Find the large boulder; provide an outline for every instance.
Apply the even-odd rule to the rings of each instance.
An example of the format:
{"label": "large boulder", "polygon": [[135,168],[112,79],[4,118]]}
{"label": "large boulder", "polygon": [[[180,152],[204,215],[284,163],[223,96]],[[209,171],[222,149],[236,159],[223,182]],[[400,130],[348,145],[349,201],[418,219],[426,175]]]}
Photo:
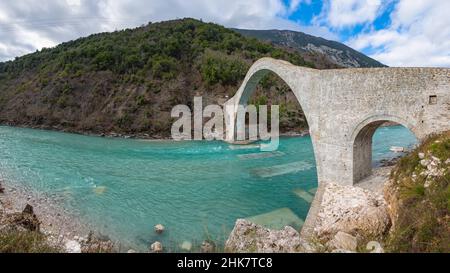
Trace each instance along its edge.
{"label": "large boulder", "polygon": [[297,231],[288,225],[282,230],[271,230],[255,224],[243,219],[238,219],[233,230],[225,244],[225,251],[236,253],[284,253],[307,252],[313,252],[313,248],[303,239],[302,239]]}
{"label": "large boulder", "polygon": [[343,232],[357,237],[368,238],[375,238],[380,237],[388,231],[390,226],[390,217],[389,217],[386,203],[382,195],[374,192],[357,187],[340,185],[331,183],[325,185],[321,207],[318,214],[314,231],[319,240],[326,241],[333,239],[338,232]]}
{"label": "large boulder", "polygon": [[3,229],[8,230],[31,231],[35,231],[40,232],[40,222],[35,214],[31,205],[27,204],[23,211],[9,214],[5,214],[0,221],[0,228]]}
{"label": "large boulder", "polygon": [[67,240],[64,245],[65,251],[68,253],[80,253],[82,252],[81,248],[81,244],[75,240]]}

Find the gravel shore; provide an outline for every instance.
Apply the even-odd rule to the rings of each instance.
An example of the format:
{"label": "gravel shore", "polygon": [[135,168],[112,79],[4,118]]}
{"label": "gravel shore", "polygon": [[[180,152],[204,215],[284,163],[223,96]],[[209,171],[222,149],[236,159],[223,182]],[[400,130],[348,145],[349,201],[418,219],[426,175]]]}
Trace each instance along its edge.
{"label": "gravel shore", "polygon": [[27,204],[32,206],[37,217],[41,223],[40,228],[41,232],[46,235],[52,243],[64,246],[69,241],[83,241],[87,239],[89,234],[92,229],[87,224],[82,222],[78,216],[73,212],[64,209],[57,197],[47,196],[44,194],[36,193],[29,189],[9,183],[0,179],[0,185],[4,188],[3,193],[0,193],[0,210],[7,213],[21,212]]}

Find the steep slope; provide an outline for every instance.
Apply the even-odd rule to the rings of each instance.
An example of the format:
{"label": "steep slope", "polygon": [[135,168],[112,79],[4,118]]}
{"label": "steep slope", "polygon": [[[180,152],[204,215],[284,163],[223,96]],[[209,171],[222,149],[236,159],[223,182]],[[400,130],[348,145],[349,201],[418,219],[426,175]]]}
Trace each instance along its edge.
{"label": "steep slope", "polygon": [[385,186],[384,193],[389,205],[393,226],[386,241],[387,250],[394,252],[437,252],[450,253],[450,132],[445,132],[439,135],[431,136],[410,154],[400,160],[393,170],[389,181]]}
{"label": "steep slope", "polygon": [[[301,66],[316,67],[313,63],[305,61],[300,55],[242,35],[215,24],[209,24],[193,19],[184,19],[151,24],[143,27],[93,35],[30,54],[5,63],[0,63],[0,123],[4,124],[45,128],[75,132],[102,134],[123,134],[157,138],[169,136],[172,122],[170,115],[171,108],[178,104],[192,105],[194,96],[203,96],[204,104],[222,103],[236,92],[250,65],[259,58],[267,56],[286,60]],[[306,129],[307,125],[298,104],[284,82],[272,75],[264,79],[252,99],[253,103],[275,103],[281,106],[281,128],[286,131]],[[331,63],[325,63],[325,67],[336,67]]]}
{"label": "steep slope", "polygon": [[386,66],[379,62],[343,44],[299,32],[283,30],[256,30],[234,29],[236,31],[247,37],[253,37],[261,40],[270,42],[276,45],[296,50],[304,55],[305,58],[315,62],[320,62],[323,57],[328,61],[344,67],[381,67]]}

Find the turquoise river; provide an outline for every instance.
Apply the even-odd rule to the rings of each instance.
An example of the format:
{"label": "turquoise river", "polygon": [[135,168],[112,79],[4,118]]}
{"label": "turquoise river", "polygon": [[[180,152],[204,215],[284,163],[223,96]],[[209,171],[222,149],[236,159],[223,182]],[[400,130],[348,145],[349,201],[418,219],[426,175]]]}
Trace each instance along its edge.
{"label": "turquoise river", "polygon": [[[288,223],[299,229],[307,214],[317,183],[317,178],[311,141],[309,137],[282,138],[278,152],[264,153],[254,146],[231,146],[223,142],[192,141],[188,142],[154,141],[104,138],[40,130],[5,127],[0,127],[0,175],[3,180],[31,189],[38,193],[58,197],[66,209],[73,211],[102,234],[106,234],[125,248],[148,249],[149,244],[157,240],[173,251],[179,251],[179,245],[183,242],[191,242],[194,250],[204,239],[209,238],[220,244],[224,242],[237,218],[250,218],[273,229]],[[392,146],[411,147],[416,141],[414,136],[406,129],[400,126],[380,128],[374,136],[374,164],[384,158],[397,156],[388,150]],[[159,223],[163,224],[167,230],[161,235],[156,235],[152,228]]]}

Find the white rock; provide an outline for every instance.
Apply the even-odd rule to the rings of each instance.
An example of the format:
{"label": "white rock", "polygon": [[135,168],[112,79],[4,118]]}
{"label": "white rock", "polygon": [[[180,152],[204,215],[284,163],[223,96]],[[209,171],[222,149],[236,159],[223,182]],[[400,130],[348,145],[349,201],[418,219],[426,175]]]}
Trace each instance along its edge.
{"label": "white rock", "polygon": [[165,228],[162,224],[159,224],[155,225],[154,229],[156,233],[160,234],[164,232]]}
{"label": "white rock", "polygon": [[448,158],[445,162],[445,164],[450,164],[450,158]]}
{"label": "white rock", "polygon": [[327,246],[332,249],[342,249],[354,252],[356,251],[358,243],[357,242],[357,238],[347,233],[339,231],[334,237],[334,238],[327,243]]}
{"label": "white rock", "polygon": [[65,244],[65,249],[67,253],[81,253],[81,244],[74,240],[67,240]]}
{"label": "white rock", "polygon": [[191,251],[192,247],[192,243],[188,241],[184,241],[181,245],[181,247],[180,245],[181,249],[188,251]]}
{"label": "white rock", "polygon": [[150,248],[153,253],[161,253],[163,251],[163,247],[161,243],[157,241],[153,243]]}
{"label": "white rock", "polygon": [[134,249],[130,249],[126,252],[129,254],[137,253]]}
{"label": "white rock", "polygon": [[423,153],[418,153],[419,160],[420,158],[421,160],[425,158],[425,154]]}
{"label": "white rock", "polygon": [[271,230],[255,224],[243,219],[238,219],[233,230],[225,244],[225,249],[227,252],[238,253],[284,253],[307,252],[314,252],[314,250],[305,240],[301,238],[298,232],[290,226],[286,226],[283,230]]}
{"label": "white rock", "polygon": [[374,241],[370,241],[366,246],[366,250],[370,251],[370,253],[384,253],[384,250],[379,242]]}
{"label": "white rock", "polygon": [[436,162],[434,163],[436,164],[440,164],[441,162],[442,161],[438,158],[434,156],[432,156],[432,161]]}
{"label": "white rock", "polygon": [[330,240],[340,231],[350,234],[357,235],[364,237],[376,237],[385,233],[390,225],[390,218],[388,214],[387,205],[382,195],[377,193],[373,192],[357,187],[340,185],[332,183],[327,183],[324,190],[321,207],[318,214],[314,231],[319,239]]}
{"label": "white rock", "polygon": [[430,160],[424,159],[423,158],[420,162],[420,163],[423,167],[427,167],[430,163]]}

